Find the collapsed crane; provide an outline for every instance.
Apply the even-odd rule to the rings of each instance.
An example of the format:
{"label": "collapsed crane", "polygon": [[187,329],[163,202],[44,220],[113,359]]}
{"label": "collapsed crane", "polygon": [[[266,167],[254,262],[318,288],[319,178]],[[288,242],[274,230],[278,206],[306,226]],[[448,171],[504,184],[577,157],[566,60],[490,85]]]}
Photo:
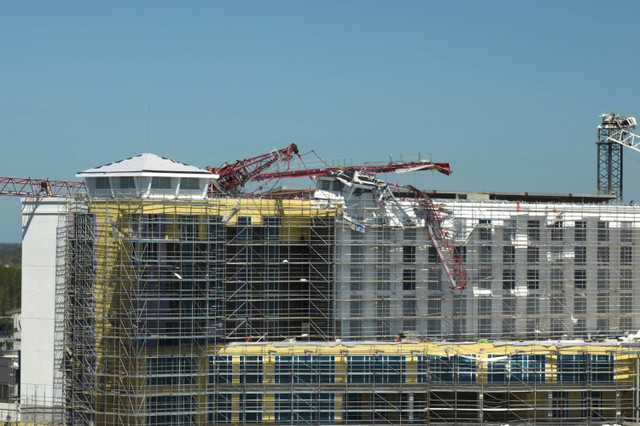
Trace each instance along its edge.
{"label": "collapsed crane", "polygon": [[[367,163],[346,167],[330,167],[320,168],[290,169],[290,161],[294,155],[300,156],[297,146],[292,144],[287,147],[254,157],[242,160],[216,168],[207,166],[207,169],[219,175],[218,181],[213,183],[216,190],[230,194],[236,193],[249,182],[278,180],[285,178],[317,177],[332,174],[348,185],[350,180],[359,179],[372,182],[377,180],[369,175],[376,173],[406,173],[414,171],[434,170],[447,175],[452,174],[449,163],[435,163],[428,160],[414,161],[391,161],[384,163]],[[414,194],[416,202],[426,211],[425,221],[430,238],[446,273],[452,289],[461,290],[465,288],[468,280],[468,274],[451,236],[446,229],[439,207],[424,193],[412,187],[404,187]],[[387,201],[393,201],[393,196],[387,185],[380,180],[372,185],[383,188],[380,192],[381,196],[387,197]],[[285,170],[269,172],[269,168],[285,164]],[[344,171],[358,172],[345,175]]]}
{"label": "collapsed crane", "polygon": [[212,192],[216,192],[231,193],[240,191],[245,184],[256,179],[261,173],[275,165],[282,164],[286,164],[287,170],[294,155],[299,155],[298,149],[295,144],[291,144],[284,148],[272,151],[268,153],[242,160],[229,164],[225,164],[219,167],[206,166],[206,169],[219,175],[219,178],[213,182]]}
{"label": "collapsed crane", "polygon": [[[415,161],[392,161],[385,163],[366,163],[354,166],[334,168],[330,167],[292,170],[290,161],[296,155],[300,157],[297,145],[291,144],[287,147],[218,167],[206,167],[210,171],[218,174],[219,178],[212,180],[209,194],[238,194],[248,182],[261,181],[268,181],[285,178],[316,177],[338,172],[344,182],[357,177],[374,182],[380,190],[381,201],[395,202],[393,194],[387,184],[370,175],[374,173],[406,173],[414,171],[434,170],[449,176],[451,169],[449,163],[435,163],[427,160]],[[468,280],[468,274],[450,235],[446,229],[439,207],[425,193],[407,185],[408,193],[413,194],[414,199],[425,211],[425,222],[431,240],[449,280],[451,289],[463,290]],[[47,197],[67,197],[87,190],[84,182],[43,179],[0,177],[0,196]],[[345,171],[352,171],[351,178],[345,178]],[[269,170],[283,165],[284,170],[274,171]]]}

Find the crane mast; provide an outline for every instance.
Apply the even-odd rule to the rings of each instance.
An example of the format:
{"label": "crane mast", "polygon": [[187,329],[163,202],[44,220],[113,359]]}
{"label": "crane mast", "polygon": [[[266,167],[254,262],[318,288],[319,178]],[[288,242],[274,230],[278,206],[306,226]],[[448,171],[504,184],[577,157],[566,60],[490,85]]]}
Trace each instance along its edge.
{"label": "crane mast", "polygon": [[622,117],[614,113],[601,115],[602,121],[598,127],[597,154],[597,194],[604,194],[617,195],[615,203],[622,203],[623,187],[623,147],[627,147],[640,152],[640,137],[630,132],[629,129],[636,128],[636,120],[632,117]]}

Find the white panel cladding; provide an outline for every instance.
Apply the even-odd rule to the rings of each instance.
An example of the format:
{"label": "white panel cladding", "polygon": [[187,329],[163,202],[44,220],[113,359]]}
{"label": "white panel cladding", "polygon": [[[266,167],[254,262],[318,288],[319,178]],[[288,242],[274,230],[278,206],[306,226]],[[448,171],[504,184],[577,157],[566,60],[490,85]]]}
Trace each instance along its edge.
{"label": "white panel cladding", "polygon": [[57,229],[60,217],[65,213],[67,200],[63,198],[22,198],[22,335],[21,374],[21,403],[25,406],[51,406],[53,399],[53,374],[56,266]]}

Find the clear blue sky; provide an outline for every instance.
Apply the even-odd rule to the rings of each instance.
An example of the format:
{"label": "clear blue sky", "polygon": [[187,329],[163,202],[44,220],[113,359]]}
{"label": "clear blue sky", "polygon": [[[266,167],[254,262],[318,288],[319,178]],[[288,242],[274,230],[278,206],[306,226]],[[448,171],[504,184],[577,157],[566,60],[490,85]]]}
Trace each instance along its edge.
{"label": "clear blue sky", "polygon": [[[0,17],[0,141],[0,176],[75,179],[75,172],[148,151],[202,167],[243,158],[296,142],[303,151],[314,149],[324,158],[346,158],[358,163],[418,153],[451,163],[455,173],[448,177],[427,173],[410,179],[424,189],[596,193],[596,130],[601,112],[640,116],[640,63],[638,57],[640,2],[562,1],[364,1],[333,1],[134,1],[91,2],[3,1]],[[20,199],[0,196],[0,241],[20,241]],[[640,152],[625,151],[625,201],[640,200]],[[147,139],[148,103],[151,107],[149,143]]]}

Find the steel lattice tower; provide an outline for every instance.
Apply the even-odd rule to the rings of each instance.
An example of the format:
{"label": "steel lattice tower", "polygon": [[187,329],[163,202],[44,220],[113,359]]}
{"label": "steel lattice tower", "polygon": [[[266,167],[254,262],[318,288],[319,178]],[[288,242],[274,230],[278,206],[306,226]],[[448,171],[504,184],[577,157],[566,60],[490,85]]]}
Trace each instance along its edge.
{"label": "steel lattice tower", "polygon": [[603,124],[598,126],[597,157],[597,194],[612,194],[617,196],[615,203],[622,203],[622,196],[623,154],[622,145],[616,143],[609,140],[610,135],[618,130],[618,129],[607,124],[603,120]]}
{"label": "steel lattice tower", "polygon": [[623,183],[622,179],[623,173],[623,147],[625,146],[640,151],[635,140],[636,136],[628,130],[636,127],[636,120],[632,117],[622,117],[614,113],[601,115],[602,121],[598,128],[598,139],[596,143],[598,149],[597,194],[603,194],[616,195],[617,198],[612,203],[622,204],[622,199]]}

